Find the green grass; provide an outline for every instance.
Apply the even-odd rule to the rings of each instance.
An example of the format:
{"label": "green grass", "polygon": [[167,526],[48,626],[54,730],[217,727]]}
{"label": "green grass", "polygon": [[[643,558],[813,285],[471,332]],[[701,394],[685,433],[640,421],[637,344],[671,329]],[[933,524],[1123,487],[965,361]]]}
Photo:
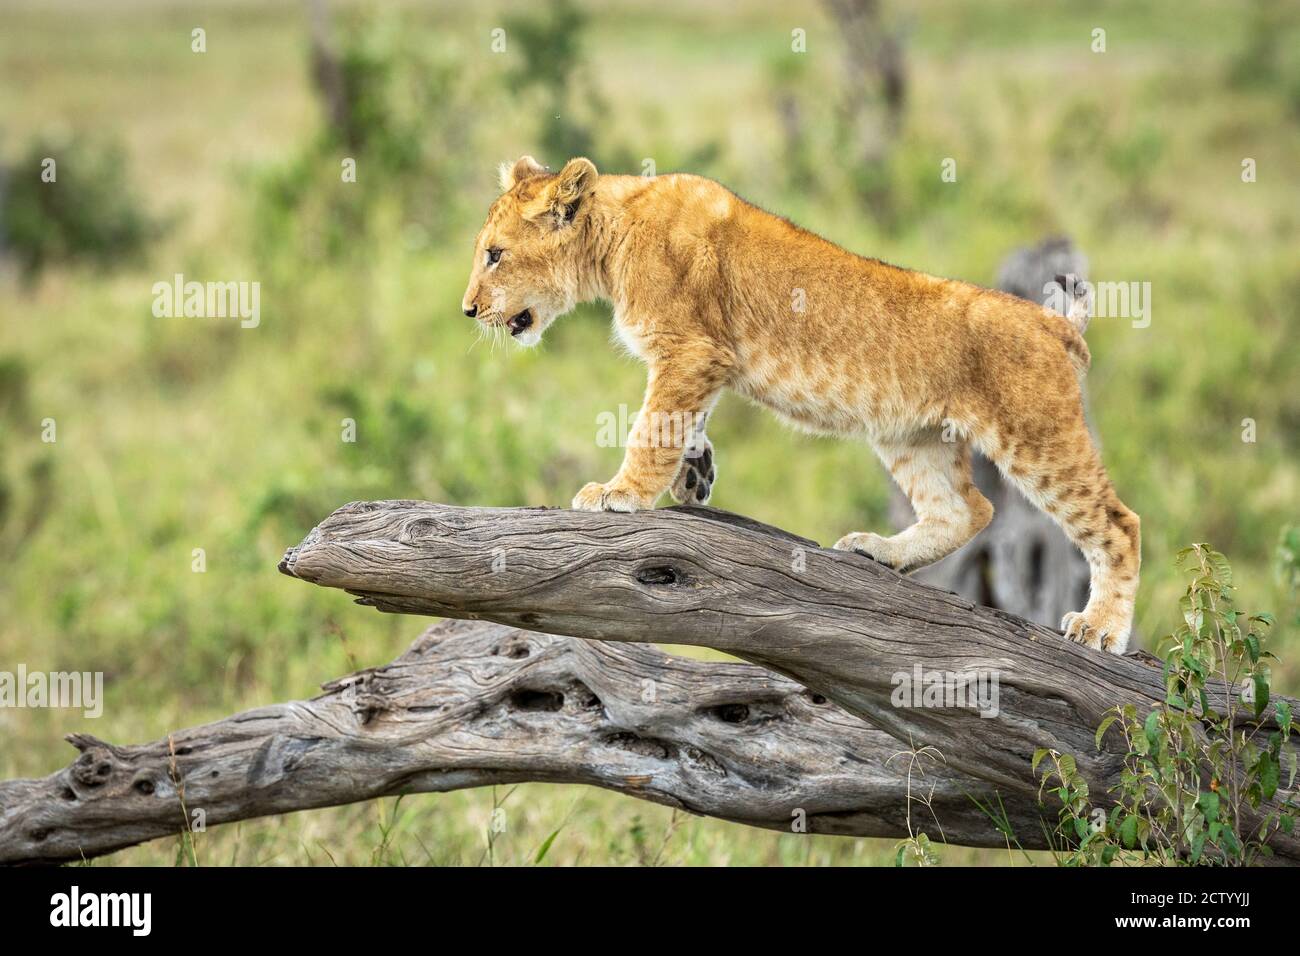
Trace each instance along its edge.
{"label": "green grass", "polygon": [[[458,311],[473,236],[492,193],[496,162],[538,150],[534,107],[513,103],[498,81],[505,64],[481,52],[504,7],[420,6],[404,22],[414,36],[460,49],[479,120],[465,141],[445,144],[472,176],[462,203],[424,243],[382,221],[342,269],[254,256],[252,209],[258,171],[296,155],[317,127],[300,6],[235,3],[199,14],[176,2],[100,3],[11,3],[0,39],[0,155],[11,162],[36,133],[61,126],[120,137],[153,210],[179,219],[147,264],[106,273],[68,267],[47,272],[34,287],[3,277],[0,357],[21,361],[30,382],[23,416],[0,419],[10,469],[43,455],[52,459],[54,491],[38,501],[41,529],[0,567],[0,662],[106,672],[106,715],[92,724],[69,711],[0,711],[0,777],[47,775],[72,756],[61,735],[82,730],[130,743],[263,703],[313,694],[320,681],[395,657],[420,630],[421,621],[379,615],[275,573],[278,556],[335,506],[360,497],[414,497],[468,504],[564,504],[584,482],[613,474],[620,453],[595,446],[597,414],[640,402],[643,370],[608,347],[608,314],[590,307],[557,324],[537,351],[488,350]],[[1288,610],[1269,567],[1280,527],[1300,518],[1300,369],[1296,105],[1282,85],[1230,88],[1223,79],[1248,33],[1245,18],[1211,2],[1099,6],[1019,2],[977,7],[936,0],[908,7],[910,104],[890,187],[901,217],[891,229],[874,223],[848,196],[845,162],[828,135],[840,52],[820,4],[753,3],[726,17],[710,4],[641,2],[594,17],[585,45],[588,75],[616,108],[597,138],[666,170],[708,141],[719,145],[710,173],[751,199],[867,255],[986,284],[1010,247],[1067,230],[1090,255],[1094,277],[1152,282],[1155,309],[1150,329],[1099,319],[1090,331],[1092,412],[1120,495],[1144,518],[1144,571],[1137,623],[1148,644],[1172,625],[1181,585],[1171,555],[1192,540],[1209,540],[1234,562],[1245,608]],[[492,861],[526,863],[559,826],[544,863],[887,864],[890,843],[778,835],[696,818],[590,789],[527,784],[510,797]],[[797,435],[742,401],[727,398],[710,426],[722,467],[715,503],[829,543],[847,530],[884,527],[889,483],[867,447]],[[196,841],[199,863],[478,863],[484,860],[494,794],[485,791],[384,801],[217,828]],[[152,318],[150,286],[179,270],[194,278],[265,279],[259,329],[213,320]],[[809,30],[808,58],[797,80],[822,176],[813,190],[792,191],[785,175],[771,79],[795,26]],[[1280,626],[1275,687],[1300,691],[1300,637]],[[176,848],[163,842],[117,854],[105,863],[173,863]],[[945,862],[1008,862],[1008,854],[951,849]],[[208,30],[208,54],[189,53],[191,27]],[[1109,53],[1089,52],[1091,27],[1107,28]],[[40,419],[58,420],[58,444],[40,445]],[[939,184],[939,162],[957,158],[958,183]],[[1259,182],[1239,181],[1242,156],[1258,160]],[[340,442],[342,418],[358,421],[357,444]],[[1240,441],[1242,418],[1257,421],[1258,442]],[[191,572],[192,549],[206,550],[207,573]]]}

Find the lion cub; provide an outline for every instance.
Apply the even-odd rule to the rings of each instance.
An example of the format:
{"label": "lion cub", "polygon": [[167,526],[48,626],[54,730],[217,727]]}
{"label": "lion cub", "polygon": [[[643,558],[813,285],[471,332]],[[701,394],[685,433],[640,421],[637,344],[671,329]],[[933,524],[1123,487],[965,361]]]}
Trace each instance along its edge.
{"label": "lion cub", "polygon": [[477,241],[463,312],[532,346],[553,320],[583,300],[610,301],[621,342],[649,366],[647,391],[620,470],[608,482],[586,484],[572,502],[576,509],[626,511],[650,508],[666,489],[679,501],[707,502],[716,476],[703,421],[727,386],[805,430],[866,439],[910,498],[918,520],[899,534],[850,533],[835,543],[905,573],[949,555],[987,525],[994,510],[971,481],[970,448],[978,448],[1037,505],[1056,520],[1085,555],[1091,568],[1090,598],[1084,611],[1067,614],[1061,628],[1074,641],[1122,654],[1129,640],[1140,562],[1139,518],[1118,499],[1085,424],[1079,383],[1091,360],[1082,335],[1086,315],[1073,319],[1013,296],[860,257],[742,200],[718,183],[694,175],[602,176],[586,158],[573,159],[553,174],[527,156],[501,168],[502,195],[493,203]]}

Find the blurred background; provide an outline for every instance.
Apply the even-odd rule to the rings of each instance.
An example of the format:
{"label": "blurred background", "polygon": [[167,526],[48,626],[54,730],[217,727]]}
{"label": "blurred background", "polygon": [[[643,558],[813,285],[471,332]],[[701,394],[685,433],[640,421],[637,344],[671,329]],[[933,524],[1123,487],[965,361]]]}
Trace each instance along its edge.
{"label": "blurred background", "polygon": [[[1300,8],[1283,0],[1124,2],[889,0],[698,2],[691,0],[351,3],[5,0],[0,34],[0,669],[104,671],[105,716],[91,722],[72,710],[0,710],[0,777],[45,776],[74,756],[61,736],[76,730],[128,744],[264,703],[314,695],[321,681],[393,658],[422,630],[421,620],[380,615],[274,572],[282,551],[337,506],[354,499],[406,497],[475,505],[566,504],[581,484],[613,474],[622,451],[596,446],[597,415],[640,403],[644,370],[609,346],[609,310],[587,306],[552,328],[540,349],[490,348],[459,310],[475,234],[496,191],[496,165],[528,152],[554,167],[583,154],[611,173],[697,172],[861,254],[988,285],[1008,251],[1051,235],[1069,235],[1090,260],[1092,279],[1151,283],[1150,326],[1097,318],[1089,330],[1091,415],[1120,496],[1143,517],[1144,563],[1137,624],[1148,649],[1175,625],[1183,585],[1171,562],[1179,547],[1208,540],[1234,563],[1243,608],[1276,613],[1274,688],[1300,692],[1295,523],[1300,512],[1300,190]],[[534,786],[390,800],[215,828],[197,840],[201,864],[484,863],[493,806],[506,800],[508,828],[493,838],[492,862],[526,863],[557,828],[545,863],[893,863],[889,843],[774,834],[692,817],[588,788]],[[866,446],[798,435],[733,395],[709,423],[722,468],[714,503],[829,543],[847,531],[889,526],[890,482]],[[154,317],[152,285],[186,279],[260,282],[260,325],[246,330],[233,319]],[[164,840],[97,864],[181,861]],[[945,862],[1015,862],[1005,853],[952,850]],[[41,181],[45,159],[57,160],[56,184]]]}

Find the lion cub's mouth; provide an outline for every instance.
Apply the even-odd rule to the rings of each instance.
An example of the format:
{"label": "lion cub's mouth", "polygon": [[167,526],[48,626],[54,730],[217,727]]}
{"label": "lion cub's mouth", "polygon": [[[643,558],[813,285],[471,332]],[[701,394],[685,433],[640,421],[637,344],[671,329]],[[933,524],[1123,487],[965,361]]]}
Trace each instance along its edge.
{"label": "lion cub's mouth", "polygon": [[526,308],[517,314],[508,319],[506,323],[512,336],[516,336],[529,328],[533,325],[533,317],[530,309]]}

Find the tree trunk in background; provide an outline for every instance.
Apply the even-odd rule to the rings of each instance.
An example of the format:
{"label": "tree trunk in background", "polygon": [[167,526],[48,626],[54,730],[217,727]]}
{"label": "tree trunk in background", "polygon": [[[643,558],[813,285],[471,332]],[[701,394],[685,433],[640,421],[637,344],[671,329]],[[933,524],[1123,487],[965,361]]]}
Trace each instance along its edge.
{"label": "tree trunk in background", "polygon": [[[837,24],[844,47],[845,92],[844,105],[860,132],[866,133],[859,144],[867,149],[867,158],[876,158],[874,147],[882,151],[889,146],[901,128],[907,93],[907,82],[901,33],[887,28],[879,0],[825,0],[825,4]],[[877,91],[884,115],[883,125],[871,119],[873,98],[868,94],[873,88]]]}
{"label": "tree trunk in background", "polygon": [[[996,509],[993,522],[970,543],[945,559],[915,573],[913,577],[986,606],[997,608],[1055,629],[1066,612],[1081,609],[1088,599],[1089,570],[1085,559],[1054,522],[1003,480],[1001,473],[986,459],[976,452],[973,464],[975,482]],[[1045,301],[1044,287],[1061,274],[1087,279],[1088,260],[1067,238],[1055,238],[1010,253],[1001,265],[997,279],[998,289],[1037,302]],[[895,486],[890,515],[899,528],[905,527],[915,519],[907,497]]]}
{"label": "tree trunk in background", "polygon": [[843,45],[843,78],[839,98],[840,132],[858,174],[856,187],[874,215],[884,221],[892,220],[894,211],[888,166],[902,127],[908,89],[902,31],[887,24],[880,0],[825,0],[825,5],[836,25],[839,39]]}
{"label": "tree trunk in background", "polygon": [[323,103],[327,123],[346,146],[355,149],[360,145],[353,126],[346,79],[341,61],[331,41],[331,15],[324,0],[309,0],[307,5],[311,47],[311,74],[313,83]]}

